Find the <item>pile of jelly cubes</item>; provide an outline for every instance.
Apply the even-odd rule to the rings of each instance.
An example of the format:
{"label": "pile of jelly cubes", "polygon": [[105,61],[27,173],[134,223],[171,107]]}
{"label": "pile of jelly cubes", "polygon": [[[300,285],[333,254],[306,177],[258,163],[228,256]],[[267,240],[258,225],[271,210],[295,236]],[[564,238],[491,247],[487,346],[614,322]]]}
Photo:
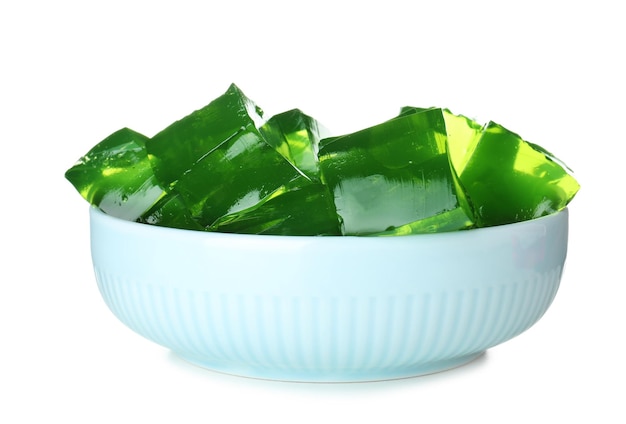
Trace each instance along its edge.
{"label": "pile of jelly cubes", "polygon": [[577,193],[579,185],[568,169],[550,153],[493,122],[483,125],[443,108],[403,107],[397,117],[351,134],[331,137],[315,119],[296,109],[264,119],[262,111],[233,84],[225,93],[206,106],[172,124],[151,138],[127,128],[115,132],[94,147],[66,172],[65,176],[88,202],[110,215],[146,224],[194,230],[252,234],[289,235],[402,235],[463,230],[504,224],[533,219],[563,210]]}

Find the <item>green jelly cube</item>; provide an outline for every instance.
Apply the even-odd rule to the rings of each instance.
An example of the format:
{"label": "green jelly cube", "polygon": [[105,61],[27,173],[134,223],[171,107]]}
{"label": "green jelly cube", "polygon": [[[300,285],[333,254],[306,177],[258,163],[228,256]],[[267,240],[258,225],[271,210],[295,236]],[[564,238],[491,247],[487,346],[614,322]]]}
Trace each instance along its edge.
{"label": "green jelly cube", "polygon": [[196,166],[208,155],[227,141],[251,132],[256,132],[254,118],[262,122],[261,112],[233,83],[224,94],[214,100],[208,105],[194,112],[169,126],[150,139],[146,147],[156,176],[165,187],[173,187],[182,175],[188,172],[192,167]]}
{"label": "green jelly cube", "polygon": [[257,128],[264,123],[259,109],[235,85],[231,85],[227,92],[203,108],[174,123],[153,137],[146,145],[154,171],[159,180],[175,194],[179,194],[182,201],[186,204],[194,219],[204,227],[208,227],[221,217],[253,206],[292,180],[305,177],[266,141]]}
{"label": "green jelly cube", "polygon": [[330,188],[333,193],[338,214],[342,222],[342,233],[347,235],[390,234],[396,231],[400,234],[458,230],[470,227],[472,222],[459,200],[446,149],[447,136],[443,111],[439,109],[427,109],[404,115],[370,128],[340,137],[321,140],[319,156],[322,179]]}
{"label": "green jelly cube", "polygon": [[399,116],[405,116],[411,114],[419,113],[433,109],[438,109],[434,107],[432,108],[422,108],[411,106],[405,106],[401,108],[401,110]]}
{"label": "green jelly cube", "polygon": [[145,148],[148,138],[126,127],[112,134],[95,146],[72,167],[66,171],[65,176],[74,186],[83,198],[106,213],[127,220],[135,221],[155,204],[165,193],[163,189],[154,176]]}
{"label": "green jelly cube", "polygon": [[328,135],[327,130],[313,118],[296,109],[272,116],[260,129],[266,140],[294,166],[311,180],[319,182],[319,167],[318,160],[319,140]]}
{"label": "green jelly cube", "polygon": [[457,175],[463,172],[464,168],[474,151],[483,129],[482,125],[471,119],[461,115],[454,115],[447,108],[444,112],[444,117],[446,124],[446,128],[448,139],[448,152],[453,169]]}
{"label": "green jelly cube", "polygon": [[486,125],[471,152],[461,163],[459,177],[469,199],[475,206],[475,218],[478,226],[490,226],[528,220],[553,213],[564,208],[578,191],[579,185],[555,157],[539,147],[524,141],[521,137],[498,124],[491,122]]}
{"label": "green jelly cube", "polygon": [[190,212],[185,203],[181,200],[179,195],[174,194],[168,194],[163,197],[147,212],[137,219],[137,222],[165,227],[203,231],[206,229],[201,225],[192,217]]}
{"label": "green jelly cube", "polygon": [[[463,169],[467,161],[471,155],[481,134],[482,129],[482,125],[471,119],[461,115],[455,115],[447,109],[443,109],[443,114],[445,123],[447,140],[446,143],[447,154],[453,177],[457,196],[463,210],[470,216],[474,217],[474,210],[473,206],[467,197],[458,176]],[[412,107],[402,107],[400,116],[423,112],[430,109]],[[425,220],[422,224],[426,224]]]}
{"label": "green jelly cube", "polygon": [[302,236],[323,235],[341,235],[340,227],[333,201],[333,197],[327,186],[319,183],[306,183],[301,185],[287,186],[252,207],[223,217],[211,226],[208,230],[235,233]]}
{"label": "green jelly cube", "polygon": [[[464,167],[472,153],[482,132],[483,126],[475,121],[462,115],[456,115],[452,113],[447,109],[443,109],[443,114],[445,123],[447,139],[447,151],[453,170],[457,173],[462,172]],[[430,109],[407,107],[402,107],[400,116],[423,112]]]}

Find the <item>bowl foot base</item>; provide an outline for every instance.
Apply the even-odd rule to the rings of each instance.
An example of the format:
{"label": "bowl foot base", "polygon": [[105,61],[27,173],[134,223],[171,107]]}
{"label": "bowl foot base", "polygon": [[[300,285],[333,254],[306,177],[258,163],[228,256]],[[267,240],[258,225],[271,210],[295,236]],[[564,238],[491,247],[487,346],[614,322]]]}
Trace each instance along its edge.
{"label": "bowl foot base", "polygon": [[190,363],[212,371],[243,377],[262,379],[267,380],[297,382],[338,383],[379,381],[399,379],[414,377],[441,372],[467,364],[482,355],[484,351],[439,361],[400,367],[392,367],[380,369],[345,370],[336,369],[332,370],[324,369],[298,369],[278,366],[274,367],[215,361],[174,352],[178,356]]}

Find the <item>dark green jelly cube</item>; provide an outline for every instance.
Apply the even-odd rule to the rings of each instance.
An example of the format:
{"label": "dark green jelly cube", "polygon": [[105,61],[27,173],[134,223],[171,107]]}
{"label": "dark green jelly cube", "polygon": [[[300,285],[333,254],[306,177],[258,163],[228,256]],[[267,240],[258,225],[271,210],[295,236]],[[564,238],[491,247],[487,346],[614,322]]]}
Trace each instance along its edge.
{"label": "dark green jelly cube", "polygon": [[233,83],[224,94],[214,100],[206,106],[173,123],[150,139],[146,146],[156,176],[165,187],[173,187],[182,176],[199,163],[214,150],[230,140],[251,132],[256,132],[254,119],[262,120],[260,111]]}
{"label": "dark green jelly cube", "polygon": [[330,188],[333,193],[338,214],[342,223],[342,233],[346,235],[393,234],[395,230],[400,234],[458,230],[470,227],[473,223],[459,201],[455,182],[448,159],[446,144],[447,140],[444,116],[442,109],[429,109],[404,115],[375,126],[348,135],[321,140],[319,154],[322,179]]}
{"label": "dark green jelly cube", "polygon": [[201,225],[192,217],[190,212],[185,203],[181,200],[179,195],[174,194],[168,194],[163,197],[147,212],[137,219],[137,222],[171,228],[188,229],[192,230],[205,231],[205,228]]}
{"label": "dark green jelly cube", "polygon": [[332,196],[327,186],[315,182],[296,185],[287,186],[252,207],[223,217],[208,229],[214,231],[236,233],[297,236],[342,235]]}
{"label": "dark green jelly cube", "polygon": [[[482,132],[483,126],[476,121],[462,115],[455,115],[447,109],[442,110],[445,123],[447,140],[447,153],[449,157],[455,173],[460,173],[471,155],[478,141]],[[407,106],[402,108],[399,116],[404,116],[431,110],[427,109]]]}
{"label": "dark green jelly cube", "polygon": [[475,218],[478,226],[492,226],[533,219],[556,212],[564,208],[574,196],[579,188],[578,183],[559,162],[556,158],[541,148],[525,141],[518,135],[495,123],[491,122],[486,125],[471,152],[461,164],[460,181],[470,201],[475,205]]}
{"label": "dark green jelly cube", "polygon": [[[468,198],[458,176],[462,170],[473,151],[480,136],[483,126],[476,121],[462,115],[456,115],[452,113],[447,109],[442,110],[445,123],[447,140],[446,141],[446,149],[454,181],[457,196],[464,212],[473,219],[474,213],[474,206]],[[402,107],[400,116],[423,112],[430,109],[412,107]],[[453,218],[450,222],[454,222]],[[422,224],[426,224],[425,220]]]}
{"label": "dark green jelly cube", "polygon": [[145,148],[147,137],[128,128],[124,128],[112,134],[95,146],[72,167],[66,171],[65,176],[74,186],[81,195],[85,199],[91,204],[98,207],[107,214],[128,220],[135,221],[155,204],[165,193],[163,189],[154,176]]}
{"label": "dark green jelly cube", "polygon": [[271,145],[295,167],[313,181],[319,181],[319,167],[318,160],[319,140],[328,135],[326,129],[313,118],[296,109],[272,116],[260,129],[267,141]]}
{"label": "dark green jelly cube", "polygon": [[204,227],[208,227],[221,217],[253,206],[292,180],[305,177],[265,140],[258,127],[264,124],[260,110],[235,85],[231,85],[227,92],[203,108],[176,122],[152,138],[146,145],[155,173],[161,182],[171,188],[172,193],[179,194],[182,201],[186,204],[195,220]]}

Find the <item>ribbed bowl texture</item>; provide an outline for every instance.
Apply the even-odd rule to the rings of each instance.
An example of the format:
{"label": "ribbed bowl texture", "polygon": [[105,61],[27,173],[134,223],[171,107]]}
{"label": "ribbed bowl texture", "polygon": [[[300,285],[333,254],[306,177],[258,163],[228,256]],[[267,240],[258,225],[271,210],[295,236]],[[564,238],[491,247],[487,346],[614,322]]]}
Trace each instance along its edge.
{"label": "ribbed bowl texture", "polygon": [[338,382],[383,380],[421,375],[448,369],[467,363],[485,351],[524,332],[543,316],[557,293],[567,253],[568,210],[534,220],[488,228],[437,234],[383,237],[327,237],[224,234],[165,228],[121,220],[90,208],[92,258],[99,290],[108,307],[122,323],[146,338],[168,348],[186,360],[212,370],[245,376],[290,381]]}

